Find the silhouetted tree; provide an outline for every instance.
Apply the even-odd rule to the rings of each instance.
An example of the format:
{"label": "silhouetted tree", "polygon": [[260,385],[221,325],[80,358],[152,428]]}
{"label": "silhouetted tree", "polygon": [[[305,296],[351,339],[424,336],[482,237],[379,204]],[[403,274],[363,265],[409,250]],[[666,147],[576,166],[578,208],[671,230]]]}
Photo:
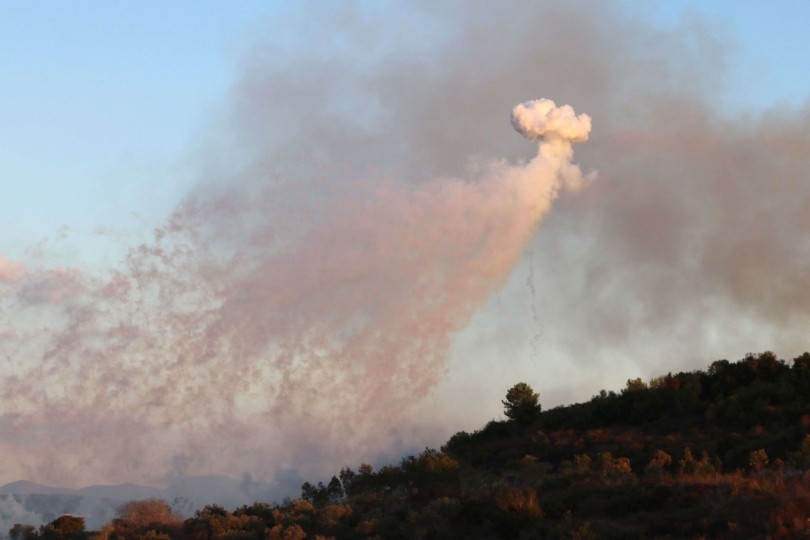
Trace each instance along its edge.
{"label": "silhouetted tree", "polygon": [[31,525],[24,525],[17,523],[9,531],[9,536],[10,540],[35,540],[39,538],[39,535],[35,527]]}
{"label": "silhouetted tree", "polygon": [[86,540],[87,534],[85,531],[85,521],[83,517],[68,515],[63,515],[46,525],[41,526],[39,537],[45,540]]}
{"label": "silhouetted tree", "polygon": [[641,378],[636,378],[634,379],[628,379],[625,388],[622,392],[623,393],[640,392],[646,390],[647,386]]}
{"label": "silhouetted tree", "polygon": [[541,410],[540,404],[538,403],[539,395],[533,391],[532,387],[525,383],[521,382],[516,384],[507,391],[506,398],[502,403],[505,407],[504,414],[510,419],[518,422],[522,424],[526,424],[530,423],[538,417]]}
{"label": "silhouetted tree", "polygon": [[352,484],[354,480],[357,475],[350,467],[345,467],[340,471],[339,476],[344,493],[349,494]]}
{"label": "silhouetted tree", "polygon": [[334,503],[340,501],[344,495],[344,491],[340,480],[335,476],[333,476],[327,486],[327,491],[328,499],[330,503]]}
{"label": "silhouetted tree", "polygon": [[301,498],[313,504],[317,501],[318,497],[318,491],[317,487],[313,485],[309,482],[304,482],[301,487]]}

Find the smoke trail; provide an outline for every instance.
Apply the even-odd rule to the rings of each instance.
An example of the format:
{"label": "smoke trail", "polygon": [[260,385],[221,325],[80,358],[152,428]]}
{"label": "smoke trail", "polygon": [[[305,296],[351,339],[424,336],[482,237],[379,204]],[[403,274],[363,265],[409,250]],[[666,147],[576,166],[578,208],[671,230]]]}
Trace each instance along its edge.
{"label": "smoke trail", "polygon": [[[0,280],[3,394],[0,440],[8,479],[97,481],[162,480],[162,476],[234,471],[269,480],[277,467],[295,483],[295,466],[308,480],[365,459],[396,444],[440,444],[451,430],[475,429],[498,412],[504,389],[519,379],[534,383],[546,406],[588,398],[602,388],[616,388],[629,376],[705,367],[707,360],[772,349],[788,358],[806,349],[810,292],[810,114],[807,106],[729,112],[726,93],[735,46],[704,19],[687,19],[671,29],[654,28],[613,1],[563,3],[514,0],[506,3],[432,4],[429,11],[418,3],[351,11],[317,5],[320,21],[307,17],[285,43],[260,44],[249,51],[216,141],[192,157],[201,185],[157,234],[106,275],[70,267],[55,269],[14,253],[23,268]],[[487,259],[482,253],[534,226],[515,219],[528,203],[502,189],[529,144],[504,135],[505,111],[538,89],[566,99],[599,119],[591,141],[579,149],[578,158],[599,168],[601,180],[575,196],[560,197],[530,244],[538,309],[535,322],[525,286],[496,273],[521,257],[515,245],[504,245],[503,258]],[[374,423],[397,403],[409,403],[439,378],[413,431],[384,432]],[[465,292],[483,297],[498,289],[491,305],[453,304]],[[441,285],[448,288],[425,305],[412,299]],[[394,238],[403,248],[387,250],[388,258],[367,258]],[[432,279],[421,277],[422,260],[434,261]],[[374,328],[397,329],[397,340],[374,333]],[[575,189],[577,177],[561,173],[563,185]],[[330,372],[328,360],[337,351],[341,369]],[[532,343],[539,324],[543,328],[539,354]],[[451,276],[452,267],[486,279]],[[448,239],[460,229],[468,246]],[[431,331],[433,342],[407,337]],[[450,360],[436,363],[448,342]],[[479,156],[503,156],[505,164]]]}
{"label": "smoke trail", "polygon": [[539,141],[537,156],[522,165],[496,161],[481,166],[473,179],[443,178],[414,184],[372,175],[347,180],[336,190],[329,176],[309,178],[297,186],[274,181],[254,191],[234,190],[187,201],[156,234],[154,242],[134,248],[121,268],[105,276],[88,276],[74,270],[33,270],[17,277],[13,315],[26,314],[22,321],[4,320],[21,334],[3,345],[9,358],[27,356],[27,362],[6,374],[2,390],[7,404],[2,421],[4,451],[28,477],[156,481],[155,475],[216,471],[238,474],[247,463],[269,477],[278,463],[295,458],[303,468],[355,457],[368,447],[378,447],[381,433],[440,381],[451,336],[466,325],[477,307],[504,282],[519,260],[537,225],[563,187],[582,184],[580,169],[571,163],[572,143],[587,140],[591,118],[542,99],[515,107],[512,122],[533,122],[523,135]]}

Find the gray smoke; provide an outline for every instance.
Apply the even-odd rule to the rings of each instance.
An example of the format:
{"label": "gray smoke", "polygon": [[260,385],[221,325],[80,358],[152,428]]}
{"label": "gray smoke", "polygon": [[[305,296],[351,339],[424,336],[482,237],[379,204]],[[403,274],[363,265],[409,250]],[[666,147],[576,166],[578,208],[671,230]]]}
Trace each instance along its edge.
{"label": "gray smoke", "polygon": [[[607,381],[703,365],[712,359],[772,348],[785,356],[801,353],[808,320],[810,124],[807,108],[722,115],[728,46],[698,20],[664,32],[644,24],[607,1],[564,6],[550,1],[464,4],[396,4],[361,11],[352,5],[313,8],[319,19],[270,23],[297,30],[291,41],[258,43],[247,55],[217,139],[194,157],[200,185],[154,233],[154,240],[135,247],[120,265],[101,273],[0,259],[4,368],[0,443],[10,475],[52,483],[167,482],[189,474],[251,474],[266,481],[290,469],[311,480],[357,462],[441,441],[452,427],[476,426],[496,414],[506,383],[530,378],[546,404],[588,397]],[[587,139],[590,121],[546,100],[527,103],[515,126],[540,144],[539,151],[509,132],[508,115],[513,106],[541,94],[593,115],[594,129],[576,159],[599,172],[598,182],[571,163],[571,143]],[[562,119],[579,125],[574,135],[553,127]],[[479,390],[474,404],[457,390]]]}

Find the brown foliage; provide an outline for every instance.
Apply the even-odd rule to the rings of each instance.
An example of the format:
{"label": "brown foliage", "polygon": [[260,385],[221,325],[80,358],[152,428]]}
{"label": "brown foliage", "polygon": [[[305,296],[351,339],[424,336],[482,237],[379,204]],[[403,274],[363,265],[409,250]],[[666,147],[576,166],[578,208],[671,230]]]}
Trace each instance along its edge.
{"label": "brown foliage", "polygon": [[503,490],[497,494],[495,503],[500,510],[504,513],[514,515],[523,519],[532,520],[541,518],[543,513],[538,501],[536,489],[526,487]]}
{"label": "brown foliage", "polygon": [[671,455],[661,450],[657,450],[646,467],[645,471],[649,474],[662,474],[670,465],[672,461]]}
{"label": "brown foliage", "polygon": [[181,522],[181,518],[173,512],[166,502],[160,499],[149,499],[145,500],[128,502],[119,509],[118,514],[118,518],[137,528],[146,527],[152,525],[179,525]]}

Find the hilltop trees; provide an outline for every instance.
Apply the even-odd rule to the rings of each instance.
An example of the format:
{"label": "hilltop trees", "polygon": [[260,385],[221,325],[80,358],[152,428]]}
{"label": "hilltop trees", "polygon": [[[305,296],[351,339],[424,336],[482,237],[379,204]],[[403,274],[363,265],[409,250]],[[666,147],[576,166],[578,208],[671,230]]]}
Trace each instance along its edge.
{"label": "hilltop trees", "polygon": [[421,454],[407,456],[397,465],[345,467],[328,482],[305,482],[301,498],[277,504],[257,503],[231,511],[211,504],[181,523],[163,500],[132,501],[121,508],[116,519],[100,531],[85,532],[82,519],[67,515],[40,527],[16,524],[9,532],[10,540],[274,540],[450,538],[772,538],[808,538],[810,506],[809,472],[810,466],[810,354],[801,355],[790,365],[771,354],[749,355],[739,362],[717,361],[707,371],[671,373],[651,380],[631,379],[621,393],[603,391],[588,402],[540,411],[538,396],[526,382],[512,386],[502,402],[508,421],[492,421],[474,433],[458,432],[438,451],[427,447]]}
{"label": "hilltop trees", "polygon": [[131,501],[122,506],[118,511],[118,518],[126,522],[135,527],[146,527],[165,524],[174,525],[178,524],[182,521],[180,517],[174,513],[167,503],[160,499],[153,498],[148,500]]}
{"label": "hilltop trees", "polygon": [[139,501],[131,501],[123,505],[117,512],[117,517],[102,530],[102,537],[109,540],[135,540],[147,538],[155,540],[161,539],[176,538],[182,529],[183,522],[180,516],[174,513],[166,502],[160,499],[153,498]]}
{"label": "hilltop trees", "polygon": [[31,525],[25,525],[17,523],[10,530],[8,536],[11,540],[36,540],[39,536],[35,527]]}
{"label": "hilltop trees", "polygon": [[506,394],[506,399],[501,403],[505,406],[504,414],[510,419],[522,424],[528,424],[535,420],[540,414],[541,407],[538,401],[539,395],[533,391],[532,387],[525,383],[521,382],[511,387]]}
{"label": "hilltop trees", "polygon": [[85,521],[83,517],[68,515],[63,515],[47,524],[40,526],[38,532],[33,526],[27,525],[15,524],[11,529],[8,536],[12,540],[87,540],[88,535],[85,529]]}

